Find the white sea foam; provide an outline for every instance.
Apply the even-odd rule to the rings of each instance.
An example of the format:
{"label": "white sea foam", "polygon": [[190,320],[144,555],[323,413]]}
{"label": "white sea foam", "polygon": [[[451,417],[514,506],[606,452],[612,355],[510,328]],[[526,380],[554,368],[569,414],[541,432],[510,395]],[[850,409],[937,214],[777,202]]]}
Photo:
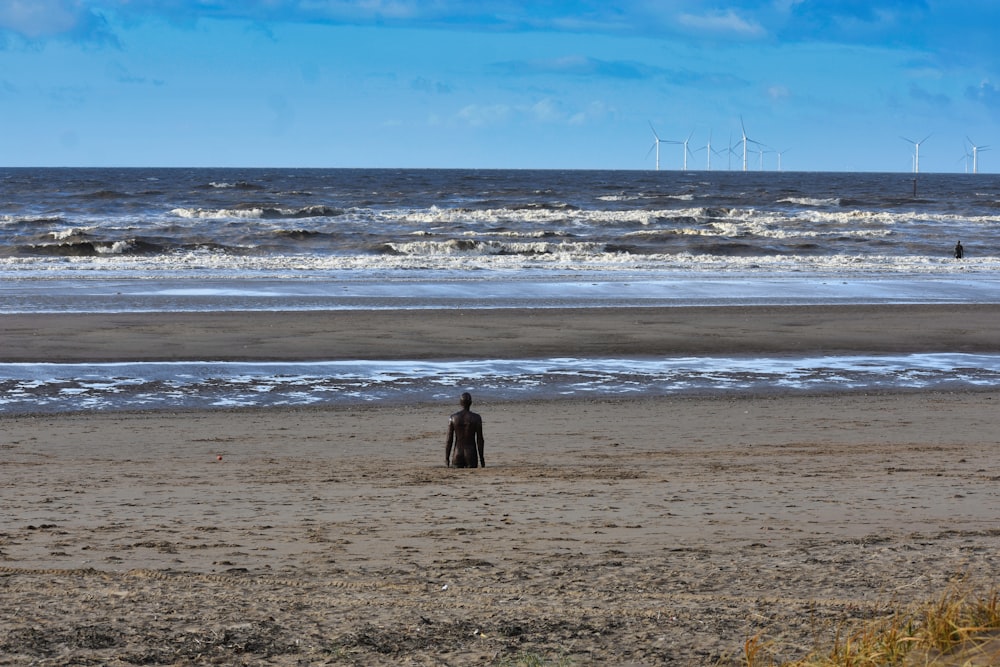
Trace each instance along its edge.
{"label": "white sea foam", "polygon": [[120,255],[125,253],[132,249],[134,245],[134,243],[130,241],[117,241],[109,246],[97,246],[96,250],[99,254],[106,255]]}
{"label": "white sea foam", "polygon": [[799,197],[788,197],[790,198],[779,199],[778,203],[789,203],[804,206],[814,206],[818,207],[831,206],[840,206],[841,198],[821,198]]}
{"label": "white sea foam", "polygon": [[[815,225],[846,227],[864,225],[859,229],[839,231],[839,235],[870,238],[884,237],[905,225],[922,224],[993,229],[1000,224],[1000,216],[971,216],[958,214],[847,209],[843,210],[818,210],[824,200],[815,200],[814,207],[796,211],[777,211],[748,208],[699,207],[671,209],[581,210],[569,208],[505,208],[471,209],[432,206],[421,209],[338,209],[322,206],[265,209],[260,207],[210,209],[200,208],[174,208],[169,213],[181,218],[200,220],[253,220],[260,224],[267,224],[264,218],[314,218],[318,220],[336,219],[338,225],[351,223],[371,225],[375,229],[399,226],[409,227],[408,234],[424,234],[451,229],[459,225],[475,225],[477,230],[465,230],[464,234],[483,234],[483,226],[507,226],[512,228],[493,233],[514,236],[539,235],[565,235],[567,229],[592,227],[603,228],[656,227],[674,220],[687,222],[699,221],[701,225],[714,227],[720,234],[729,236],[752,235],[768,238],[821,237],[829,233],[824,229],[809,229]],[[679,227],[679,234],[703,235],[688,224]]]}
{"label": "white sea foam", "polygon": [[639,200],[643,197],[641,195],[625,194],[619,194],[615,195],[605,195],[597,197],[598,201],[613,202],[618,202]]}
{"label": "white sea foam", "polygon": [[[979,256],[956,262],[949,257],[930,257],[922,255],[878,255],[874,254],[731,256],[682,252],[675,254],[637,254],[602,252],[599,245],[587,243],[515,244],[471,243],[464,249],[457,243],[431,243],[429,247],[419,247],[423,242],[394,244],[399,254],[367,255],[281,255],[251,256],[209,251],[196,251],[150,256],[118,255],[79,257],[0,257],[0,276],[25,280],[35,274],[40,281],[100,273],[109,278],[128,276],[138,280],[152,280],[165,275],[186,275],[193,280],[211,279],[214,271],[224,275],[245,272],[304,278],[309,274],[333,271],[356,271],[359,278],[386,270],[445,272],[463,272],[473,270],[530,270],[556,266],[561,270],[627,272],[681,272],[692,277],[711,277],[719,273],[750,274],[814,273],[831,276],[865,274],[931,274],[947,276],[984,275],[1000,271],[1000,256]],[[517,248],[520,252],[504,253],[505,246],[509,251]]]}
{"label": "white sea foam", "polygon": [[459,254],[476,256],[507,255],[533,256],[540,255],[553,255],[579,257],[586,257],[604,253],[604,243],[570,242],[551,243],[547,242],[513,242],[458,240],[448,240],[444,241],[422,241],[385,244],[396,253],[424,258],[429,258]]}
{"label": "white sea foam", "polygon": [[62,221],[58,216],[40,215],[18,215],[0,214],[0,228],[7,226],[11,226],[23,223],[57,223]]}
{"label": "white sea foam", "polygon": [[[571,235],[567,232],[562,232],[543,230],[512,231],[492,231],[488,234],[492,237],[511,238],[536,238],[559,237],[567,237]],[[476,236],[481,234],[478,232],[468,231],[463,234],[467,236]]]}
{"label": "white sea foam", "polygon": [[833,237],[840,238],[850,237],[871,239],[876,238],[887,237],[893,234],[892,230],[883,228],[867,229],[811,229],[779,224],[772,221],[758,219],[739,222],[715,222],[709,223],[708,229],[688,230],[692,233],[699,235],[711,235],[734,238],[752,236],[757,238],[780,239]]}
{"label": "white sea foam", "polygon": [[97,228],[93,226],[88,226],[86,227],[72,227],[60,230],[49,232],[49,234],[54,240],[61,241],[67,240],[74,237],[83,236]]}
{"label": "white sea foam", "polygon": [[177,208],[171,210],[171,213],[183,218],[204,219],[217,219],[236,218],[255,219],[263,217],[264,213],[262,208],[252,207],[254,208],[226,209]]}
{"label": "white sea foam", "polygon": [[420,211],[380,211],[376,215],[385,221],[434,224],[463,222],[537,224],[575,222],[590,225],[650,225],[663,220],[680,219],[700,220],[709,223],[724,221],[738,221],[796,227],[804,223],[823,222],[841,224],[863,223],[889,227],[916,222],[985,225],[1000,225],[1000,216],[972,216],[952,214],[873,211],[854,209],[833,211],[807,210],[797,212],[773,211],[750,208],[711,208],[697,207],[677,209],[592,210],[548,210],[488,209],[471,211],[443,209],[428,209]]}

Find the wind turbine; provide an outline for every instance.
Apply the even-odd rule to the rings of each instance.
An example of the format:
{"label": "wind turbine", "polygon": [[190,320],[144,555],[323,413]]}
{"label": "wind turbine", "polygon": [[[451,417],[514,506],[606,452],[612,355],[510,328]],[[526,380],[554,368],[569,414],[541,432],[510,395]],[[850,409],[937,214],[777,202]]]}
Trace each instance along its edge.
{"label": "wind turbine", "polygon": [[649,124],[655,140],[647,153],[647,159],[650,151],[651,153],[655,148],[655,167],[656,171],[660,171],[660,151],[659,149],[661,141],[655,129],[650,122]]}
{"label": "wind turbine", "polygon": [[926,141],[931,135],[930,133],[923,139],[919,141],[914,141],[909,139],[905,137],[900,137],[910,143],[914,145],[915,149],[913,165],[913,169],[914,173],[919,173],[919,155],[920,145]]}
{"label": "wind turbine", "polygon": [[747,172],[747,161],[748,157],[747,150],[747,142],[756,144],[759,146],[763,146],[761,143],[749,138],[746,133],[742,117],[740,116],[742,139],[742,148],[743,152],[742,156],[743,160],[742,163],[743,171]]}
{"label": "wind turbine", "polygon": [[759,161],[759,170],[764,172],[764,154],[774,153],[776,151],[768,150],[764,145],[758,145]]}
{"label": "wind turbine", "polygon": [[711,171],[712,167],[712,163],[711,158],[713,153],[717,154],[717,155],[722,153],[722,151],[718,151],[712,148],[712,132],[710,131],[708,142],[704,147],[699,148],[696,152],[702,150],[706,150],[707,164],[707,171]]}
{"label": "wind turbine", "polygon": [[782,166],[781,162],[783,154],[790,149],[785,149],[780,151],[774,151],[777,155],[777,169],[779,172],[782,171]]}
{"label": "wind turbine", "polygon": [[693,156],[689,148],[689,142],[692,136],[694,131],[692,130],[687,139],[682,142],[683,146],[683,171],[687,172],[688,168],[687,163],[688,155],[690,154]]}
{"label": "wind turbine", "polygon": [[737,154],[735,149],[738,144],[734,144],[732,140],[732,133],[730,133],[729,143],[727,149],[728,158],[727,163],[727,170],[731,171],[731,167],[732,157]]}
{"label": "wind turbine", "polygon": [[959,162],[964,162],[964,173],[969,174],[970,172],[970,159],[973,155],[967,151],[956,161]]}
{"label": "wind turbine", "polygon": [[990,146],[977,146],[970,138],[966,137],[967,140],[972,149],[972,156],[973,174],[978,174],[978,152],[984,150],[988,150]]}
{"label": "wind turbine", "polygon": [[[653,144],[647,153],[647,155],[655,149],[656,155],[656,170],[660,171],[660,150],[659,148],[661,143],[674,144],[679,144],[680,142],[660,139],[656,131],[653,127],[651,123],[649,125],[654,137],[654,142]],[[685,169],[686,167],[686,154],[685,156]]]}

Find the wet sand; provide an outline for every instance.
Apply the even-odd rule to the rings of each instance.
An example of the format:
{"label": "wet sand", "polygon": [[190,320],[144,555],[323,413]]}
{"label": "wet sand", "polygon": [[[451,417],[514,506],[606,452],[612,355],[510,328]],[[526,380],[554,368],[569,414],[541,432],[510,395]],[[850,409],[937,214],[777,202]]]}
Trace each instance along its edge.
{"label": "wet sand", "polygon": [[[999,391],[612,400],[578,399],[530,403],[475,403],[486,423],[486,469],[455,470],[444,467],[445,419],[458,406],[415,404],[355,408],[159,413],[28,415],[0,419],[0,665],[262,664],[501,664],[525,655],[574,664],[740,665],[743,642],[761,632],[789,659],[828,642],[839,629],[939,595],[958,583],[983,588],[998,585],[1000,521]],[[749,354],[761,347],[871,350],[883,345],[929,345],[924,351],[995,351],[994,307],[922,312],[907,307],[875,324],[859,309],[839,309],[678,313],[627,311],[639,327],[626,327],[616,341],[594,340],[611,321],[540,318],[556,332],[532,351],[577,338],[585,350],[630,349],[675,316],[669,347],[724,345]],[[325,340],[320,315],[288,318],[270,338],[265,318],[243,318],[244,328],[203,316],[185,324],[156,315],[141,326],[129,316],[109,328],[88,317],[78,321],[82,348],[57,333],[74,318],[53,318],[8,357],[62,348],[63,357],[139,354],[141,339],[173,328],[179,350],[233,350],[241,338],[298,355],[356,354],[449,357],[426,333],[434,329],[459,347],[471,330],[426,317],[376,318],[385,336],[373,342],[362,325],[339,327]],[[521,353],[533,312],[492,318],[489,353]],[[683,342],[682,330],[719,331],[720,341]],[[4,318],[4,335],[25,325]]]}
{"label": "wet sand", "polygon": [[371,311],[71,314],[0,315],[0,362],[65,362],[157,360],[297,360],[483,358],[498,359],[581,356],[717,354],[853,354],[943,352],[1000,352],[1000,305],[939,304],[935,305],[859,305],[760,307],[536,309]]}

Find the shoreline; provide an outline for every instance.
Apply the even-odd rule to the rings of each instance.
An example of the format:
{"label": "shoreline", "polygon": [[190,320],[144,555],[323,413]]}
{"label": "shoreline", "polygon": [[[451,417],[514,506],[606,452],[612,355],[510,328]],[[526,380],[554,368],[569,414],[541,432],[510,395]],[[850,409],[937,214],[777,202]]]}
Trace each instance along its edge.
{"label": "shoreline", "polygon": [[808,354],[880,354],[938,352],[1000,353],[1000,304],[927,304],[917,305],[738,306],[538,309],[347,311],[72,314],[17,314],[0,316],[0,336],[4,341],[0,362],[51,363],[135,361],[255,361],[364,360],[650,356]]}
{"label": "shoreline", "polygon": [[[963,387],[903,388],[867,387],[843,389],[794,390],[776,388],[742,391],[705,390],[676,393],[550,395],[528,398],[489,394],[469,388],[475,392],[476,404],[506,410],[528,405],[546,405],[556,409],[583,403],[622,404],[706,402],[729,403],[745,400],[762,401],[790,399],[813,401],[828,401],[857,397],[887,398],[976,396],[981,395],[994,396],[1000,392],[1000,387],[962,386]],[[453,408],[450,399],[423,398],[416,400],[392,397],[370,402],[237,405],[195,407],[189,405],[167,406],[160,408],[114,408],[63,410],[28,410],[0,412],[0,425],[5,420],[27,420],[92,417],[98,415],[110,419],[175,417],[209,414],[222,418],[262,417],[268,414],[342,412],[377,410],[421,409],[430,411]],[[458,396],[462,388],[456,387],[453,393]]]}

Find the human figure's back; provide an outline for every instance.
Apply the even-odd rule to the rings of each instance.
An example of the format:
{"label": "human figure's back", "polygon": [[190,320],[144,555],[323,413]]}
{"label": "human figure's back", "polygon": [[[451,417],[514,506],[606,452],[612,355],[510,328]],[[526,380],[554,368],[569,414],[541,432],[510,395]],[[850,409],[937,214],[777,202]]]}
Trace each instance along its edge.
{"label": "human figure's back", "polygon": [[471,411],[471,394],[463,393],[461,400],[462,410],[450,415],[446,447],[446,464],[453,467],[476,468],[478,464],[485,468],[482,420],[480,415]]}

